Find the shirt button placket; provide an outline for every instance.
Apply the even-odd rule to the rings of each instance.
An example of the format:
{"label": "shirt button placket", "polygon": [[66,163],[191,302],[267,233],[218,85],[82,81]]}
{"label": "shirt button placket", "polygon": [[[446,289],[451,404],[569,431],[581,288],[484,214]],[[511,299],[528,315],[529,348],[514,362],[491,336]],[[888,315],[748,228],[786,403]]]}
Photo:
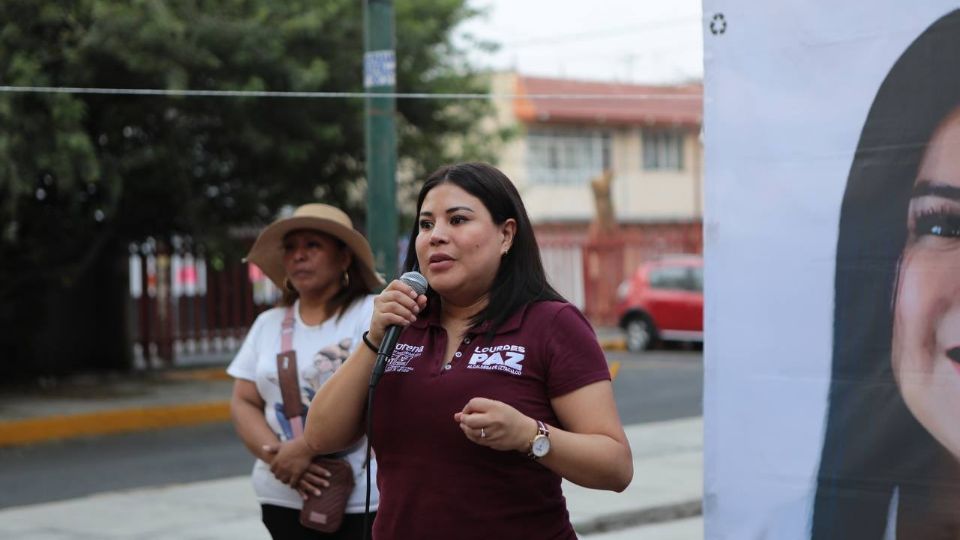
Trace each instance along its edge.
{"label": "shirt button placket", "polygon": [[[444,365],[444,371],[448,371],[452,369],[453,360],[461,358],[464,354],[459,350],[454,353],[454,359],[451,359],[451,361]],[[470,338],[468,337],[463,340],[463,344],[469,344]]]}
{"label": "shirt button placket", "polygon": [[444,366],[444,370],[447,371],[451,370],[453,366],[453,360],[459,358],[463,355],[460,351],[456,351],[454,355],[454,359],[453,359]]}

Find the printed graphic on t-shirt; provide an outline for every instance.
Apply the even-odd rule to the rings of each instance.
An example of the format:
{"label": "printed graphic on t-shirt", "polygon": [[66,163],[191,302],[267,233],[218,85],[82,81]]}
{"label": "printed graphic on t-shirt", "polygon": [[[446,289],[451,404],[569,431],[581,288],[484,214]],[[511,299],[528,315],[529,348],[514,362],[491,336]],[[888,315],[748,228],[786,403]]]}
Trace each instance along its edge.
{"label": "printed graphic on t-shirt", "polygon": [[316,392],[348,358],[353,342],[352,338],[345,338],[335,344],[324,348],[315,354],[312,360],[301,372],[301,385],[306,403],[310,403]]}
{"label": "printed graphic on t-shirt", "polygon": [[389,372],[406,373],[411,372],[415,369],[410,365],[411,361],[421,356],[424,349],[424,345],[416,346],[405,344],[397,344],[392,356],[388,360],[385,372]]}
{"label": "printed graphic on t-shirt", "polygon": [[523,367],[522,363],[525,357],[525,347],[517,345],[498,345],[489,347],[476,347],[467,365],[467,369],[493,370],[505,372],[518,376],[522,374]]}
{"label": "printed graphic on t-shirt", "polygon": [[[306,365],[298,365],[302,408],[301,419],[305,419],[308,411],[308,407],[316,393],[319,389],[347,359],[353,342],[352,338],[345,338],[337,343],[326,347],[318,351]],[[294,436],[290,423],[284,414],[282,402],[275,402],[273,406],[277,421],[283,432],[283,440],[291,440]],[[270,375],[267,380],[279,387],[277,376]]]}

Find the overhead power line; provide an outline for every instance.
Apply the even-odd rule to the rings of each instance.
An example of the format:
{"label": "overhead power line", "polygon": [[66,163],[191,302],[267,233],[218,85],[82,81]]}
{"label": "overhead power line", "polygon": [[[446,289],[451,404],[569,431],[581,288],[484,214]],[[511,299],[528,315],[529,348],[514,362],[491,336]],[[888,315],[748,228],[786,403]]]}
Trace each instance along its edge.
{"label": "overhead power line", "polygon": [[520,94],[492,93],[385,93],[363,92],[318,92],[270,91],[160,89],[73,87],[9,86],[0,86],[0,93],[86,94],[146,96],[189,97],[233,97],[339,99],[360,98],[429,99],[445,100],[512,99],[520,98],[534,100],[557,99],[574,100],[702,100],[700,95],[650,94],[639,93],[629,94]]}

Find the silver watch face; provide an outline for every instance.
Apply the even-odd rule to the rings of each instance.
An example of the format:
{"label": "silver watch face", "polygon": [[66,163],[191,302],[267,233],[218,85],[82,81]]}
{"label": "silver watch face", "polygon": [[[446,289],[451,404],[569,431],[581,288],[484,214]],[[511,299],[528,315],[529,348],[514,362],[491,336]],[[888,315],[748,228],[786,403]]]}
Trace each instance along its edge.
{"label": "silver watch face", "polygon": [[532,442],[532,447],[531,452],[534,456],[538,457],[542,457],[546,455],[550,449],[550,439],[546,436],[542,435],[538,435]]}

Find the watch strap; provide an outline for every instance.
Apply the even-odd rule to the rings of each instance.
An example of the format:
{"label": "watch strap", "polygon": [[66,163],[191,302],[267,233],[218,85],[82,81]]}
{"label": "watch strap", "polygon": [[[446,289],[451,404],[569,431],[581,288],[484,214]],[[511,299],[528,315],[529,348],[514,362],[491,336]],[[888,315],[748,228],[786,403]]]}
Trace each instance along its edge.
{"label": "watch strap", "polygon": [[534,450],[534,446],[537,440],[541,437],[549,438],[549,428],[543,421],[537,420],[538,431],[534,438],[531,441],[530,446],[530,450],[527,455],[532,459],[537,460],[542,456],[535,455]]}

